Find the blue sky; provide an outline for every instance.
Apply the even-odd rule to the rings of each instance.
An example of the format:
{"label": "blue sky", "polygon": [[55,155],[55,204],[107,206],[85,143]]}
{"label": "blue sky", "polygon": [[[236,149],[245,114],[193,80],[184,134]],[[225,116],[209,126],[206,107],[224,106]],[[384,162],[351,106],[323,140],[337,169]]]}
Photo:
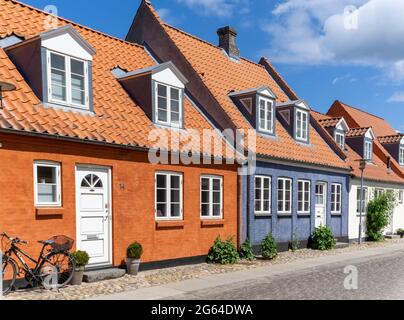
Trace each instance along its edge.
{"label": "blue sky", "polygon": [[[153,5],[165,21],[213,43],[217,43],[216,31],[219,26],[232,25],[239,31],[238,44],[244,57],[257,61],[262,56],[267,56],[296,92],[310,103],[313,108],[325,112],[336,98],[351,105],[360,107],[389,121],[397,130],[404,131],[404,25],[401,14],[404,10],[404,1],[400,0],[240,0],[152,0]],[[28,4],[43,9],[48,5],[55,5],[58,10],[58,15],[120,38],[124,38],[139,4],[141,0],[121,0],[117,1],[101,0],[82,1],[78,0],[22,0]]]}

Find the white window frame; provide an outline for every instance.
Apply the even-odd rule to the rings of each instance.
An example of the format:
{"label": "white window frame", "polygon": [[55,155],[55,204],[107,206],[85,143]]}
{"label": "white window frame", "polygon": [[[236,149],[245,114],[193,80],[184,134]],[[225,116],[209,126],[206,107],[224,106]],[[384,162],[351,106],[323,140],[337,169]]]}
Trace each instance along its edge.
{"label": "white window frame", "polygon": [[[255,176],[254,183],[254,207],[255,215],[271,215],[272,211],[272,177],[268,176],[258,175],[259,176]],[[269,210],[267,211],[264,210],[264,195],[266,190],[264,188],[264,182],[265,180],[269,180]],[[256,202],[257,200],[255,196],[257,190],[256,185],[256,183],[257,179],[261,180],[261,186],[260,195],[261,197],[260,210],[256,211]]]}
{"label": "white window frame", "polygon": [[[278,214],[284,214],[284,215],[293,213],[292,212],[293,204],[293,180],[289,178],[278,178],[277,183],[277,194],[278,200],[277,204]],[[290,195],[290,210],[286,212],[286,181],[290,181],[290,191],[289,189]],[[282,185],[283,194],[282,199],[279,199],[279,182],[282,181],[283,187]],[[279,203],[283,204],[282,205],[282,210],[279,210]]]}
{"label": "white window frame", "polygon": [[[345,134],[340,132],[336,132],[335,135],[335,140],[339,147],[343,150],[344,150],[345,146]],[[339,140],[340,138],[340,142]]]}
{"label": "white window frame", "polygon": [[[334,214],[341,214],[342,212],[342,184],[338,183],[335,183],[331,184],[331,213]],[[337,210],[338,204],[339,206],[339,210]],[[334,202],[333,199],[333,195],[335,195],[334,198]]]}
{"label": "white window frame", "polygon": [[399,204],[403,204],[404,202],[404,192],[403,190],[399,190],[398,193],[398,202]]}
{"label": "white window frame", "polygon": [[[174,128],[181,128],[183,125],[184,100],[183,95],[183,89],[157,81],[154,81],[154,108],[155,120],[156,124],[157,124]],[[165,86],[167,89],[167,121],[163,121],[159,120],[158,109],[158,85]],[[179,91],[179,120],[178,124],[172,122],[171,119],[171,89],[175,89]]]}
{"label": "white window frame", "polygon": [[401,145],[399,148],[399,164],[403,166],[404,166],[404,146]]}
{"label": "white window frame", "polygon": [[[297,109],[295,115],[296,119],[295,120],[295,131],[296,139],[300,141],[307,142],[309,139],[309,113],[306,111],[301,110]],[[300,123],[298,119],[298,114],[302,115],[301,119]],[[306,118],[306,122],[304,122],[304,115]],[[300,135],[298,134],[299,132],[299,128],[301,129],[300,131]],[[304,135],[304,134],[306,131],[306,139]]]}
{"label": "white window frame", "polygon": [[[202,175],[200,179],[200,216],[202,220],[207,220],[211,219],[215,220],[219,220],[223,219],[223,213],[224,209],[223,202],[223,187],[224,189],[223,181],[223,177],[219,176],[209,175]],[[202,180],[204,179],[208,179],[209,181],[209,215],[207,216],[203,216],[202,213]],[[220,180],[220,216],[214,216],[213,213],[213,204],[214,206],[213,199],[213,181],[216,180]]]}
{"label": "white window frame", "polygon": [[368,161],[371,161],[373,157],[372,158],[373,150],[373,143],[374,142],[365,140],[364,145],[364,159]]}
{"label": "white window frame", "polygon": [[[307,180],[298,180],[298,214],[307,214],[311,212],[311,181]],[[303,210],[299,210],[299,195],[300,191],[299,186],[301,184],[303,185],[302,196],[303,196],[302,199]],[[307,192],[306,188],[308,185],[308,189],[309,193],[308,199],[306,199],[306,192]],[[308,203],[308,210],[304,210],[305,204],[307,201]]]}
{"label": "white window frame", "polygon": [[[258,99],[258,127],[260,132],[268,133],[269,134],[273,134],[274,132],[274,104],[272,100],[261,96],[259,96]],[[261,126],[261,101],[265,102],[264,110],[265,116],[265,126],[263,129]],[[268,116],[269,112],[271,115],[271,123],[268,123],[267,118],[268,120]]]}
{"label": "white window frame", "polygon": [[[34,203],[35,207],[61,207],[61,165],[60,163],[44,161],[35,161],[34,164]],[[46,167],[55,168],[56,170],[56,190],[57,194],[56,195],[57,201],[55,202],[40,202],[38,198],[38,167]]]}
{"label": "white window frame", "polygon": [[[155,174],[155,216],[156,221],[183,221],[183,173],[158,171]],[[167,199],[167,217],[157,217],[157,209],[158,205],[157,200],[157,190],[158,192],[157,183],[157,178],[159,175],[163,175],[167,177],[166,195]],[[175,176],[180,178],[180,217],[173,217],[171,214],[171,176]]]}
{"label": "white window frame", "polygon": [[[57,52],[49,50],[47,50],[47,76],[48,102],[53,103],[81,109],[86,110],[90,110],[89,101],[89,62],[85,60],[74,57]],[[51,59],[52,54],[64,57],[65,61],[66,85],[66,101],[55,99],[53,98],[52,89],[52,82]],[[71,67],[71,60],[82,62],[84,65],[84,77],[85,99],[85,103],[84,105],[73,103],[72,98],[72,89],[71,82],[72,78]]]}
{"label": "white window frame", "polygon": [[[367,208],[369,201],[369,189],[368,187],[364,187],[363,189],[364,195],[365,196],[363,200],[364,204],[364,208],[362,208],[363,210],[362,215],[365,215],[366,217],[367,212]],[[361,190],[361,188],[359,187],[357,188],[356,201],[356,207],[357,205],[356,211],[357,215],[361,215],[360,209],[360,199],[358,199],[358,194],[360,194]]]}

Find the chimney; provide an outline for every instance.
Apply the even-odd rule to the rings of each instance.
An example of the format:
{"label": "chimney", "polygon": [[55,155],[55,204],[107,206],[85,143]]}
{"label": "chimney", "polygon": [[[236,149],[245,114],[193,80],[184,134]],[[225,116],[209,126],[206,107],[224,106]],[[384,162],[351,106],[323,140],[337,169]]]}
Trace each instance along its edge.
{"label": "chimney", "polygon": [[219,47],[223,48],[231,58],[240,59],[240,51],[236,43],[237,31],[232,27],[229,26],[218,29],[217,33],[219,37]]}

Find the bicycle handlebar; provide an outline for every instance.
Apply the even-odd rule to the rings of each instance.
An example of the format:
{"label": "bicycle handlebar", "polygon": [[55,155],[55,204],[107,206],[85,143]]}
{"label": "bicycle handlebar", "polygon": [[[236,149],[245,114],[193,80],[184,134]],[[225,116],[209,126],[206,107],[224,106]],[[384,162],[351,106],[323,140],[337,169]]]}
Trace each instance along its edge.
{"label": "bicycle handlebar", "polygon": [[27,245],[28,243],[28,242],[23,240],[19,238],[18,237],[14,238],[9,237],[6,233],[2,233],[1,235],[0,233],[0,236],[5,237],[9,240],[14,244],[23,244]]}

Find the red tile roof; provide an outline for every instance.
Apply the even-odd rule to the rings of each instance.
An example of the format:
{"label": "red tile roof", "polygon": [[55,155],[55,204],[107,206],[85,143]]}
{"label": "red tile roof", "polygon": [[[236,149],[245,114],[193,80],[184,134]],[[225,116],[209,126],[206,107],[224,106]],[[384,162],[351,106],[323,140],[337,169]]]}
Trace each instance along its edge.
{"label": "red tile roof", "polygon": [[[230,59],[226,56],[221,48],[167,24],[162,21],[150,3],[146,2],[150,10],[170,38],[179,49],[208,88],[223,109],[229,116],[238,129],[247,130],[253,128],[234,103],[229,98],[229,92],[238,91],[265,86],[269,87],[278,98],[279,103],[290,101],[288,96],[270,75],[264,66],[243,58],[237,62]],[[276,126],[276,138],[257,135],[257,154],[264,157],[280,159],[302,163],[308,163],[327,167],[349,169],[348,165],[335,153],[314,128],[310,125],[310,146],[305,146],[295,141],[278,120]],[[289,89],[289,94],[295,94]]]}
{"label": "red tile roof", "polygon": [[[91,115],[77,112],[67,112],[63,110],[44,107],[5,52],[0,47],[0,81],[7,81],[16,85],[17,91],[5,93],[4,109],[0,110],[0,129],[50,135],[75,139],[134,147],[149,148],[154,147],[154,142],[148,139],[149,132],[156,128],[144,112],[130,97],[112,73],[111,70],[117,66],[130,71],[152,66],[156,64],[142,46],[129,43],[58,17],[57,21],[58,27],[70,25],[92,46],[96,49],[93,64],[93,90],[95,115]],[[0,0],[0,39],[14,33],[27,39],[37,36],[44,31],[44,21],[49,15],[39,10],[13,0]],[[200,135],[204,129],[214,129],[202,114],[186,98],[184,109],[185,130],[181,131],[185,138],[179,149],[171,145],[171,151],[182,151],[184,146],[188,144],[187,138],[192,137],[191,129],[195,129]],[[192,147],[194,152],[203,150],[198,143],[193,143]],[[169,135],[172,130],[166,129],[161,129],[159,135]],[[223,142],[219,150],[226,150]],[[212,151],[209,155],[213,155],[214,145]]]}
{"label": "red tile roof", "polygon": [[323,119],[319,120],[319,121],[324,128],[336,127],[339,122],[340,122],[342,118],[340,117],[338,118],[331,118]]}
{"label": "red tile roof", "polygon": [[346,133],[346,137],[361,137],[365,136],[367,132],[372,128],[368,127],[365,127],[367,128],[352,128]]}
{"label": "red tile roof", "polygon": [[[369,180],[381,182],[392,183],[404,183],[404,179],[392,170],[388,170],[386,162],[380,158],[378,154],[374,152],[373,157],[372,164],[367,165],[366,169],[364,173],[364,177]],[[347,158],[347,161],[353,169],[353,176],[357,177],[361,177],[361,172],[359,168],[360,161],[362,157],[358,154],[351,148],[347,144],[344,152]],[[333,121],[335,118],[313,111],[312,116],[320,123],[327,124],[327,121]],[[359,128],[355,129],[352,129],[352,134],[357,132],[358,134],[362,134],[367,132],[370,128]],[[323,132],[328,135],[332,138],[328,131],[327,131],[323,125]]]}
{"label": "red tile roof", "polygon": [[384,136],[378,137],[379,142],[383,144],[393,144],[400,143],[403,138],[404,138],[404,134],[398,134],[396,135],[388,136]]}

